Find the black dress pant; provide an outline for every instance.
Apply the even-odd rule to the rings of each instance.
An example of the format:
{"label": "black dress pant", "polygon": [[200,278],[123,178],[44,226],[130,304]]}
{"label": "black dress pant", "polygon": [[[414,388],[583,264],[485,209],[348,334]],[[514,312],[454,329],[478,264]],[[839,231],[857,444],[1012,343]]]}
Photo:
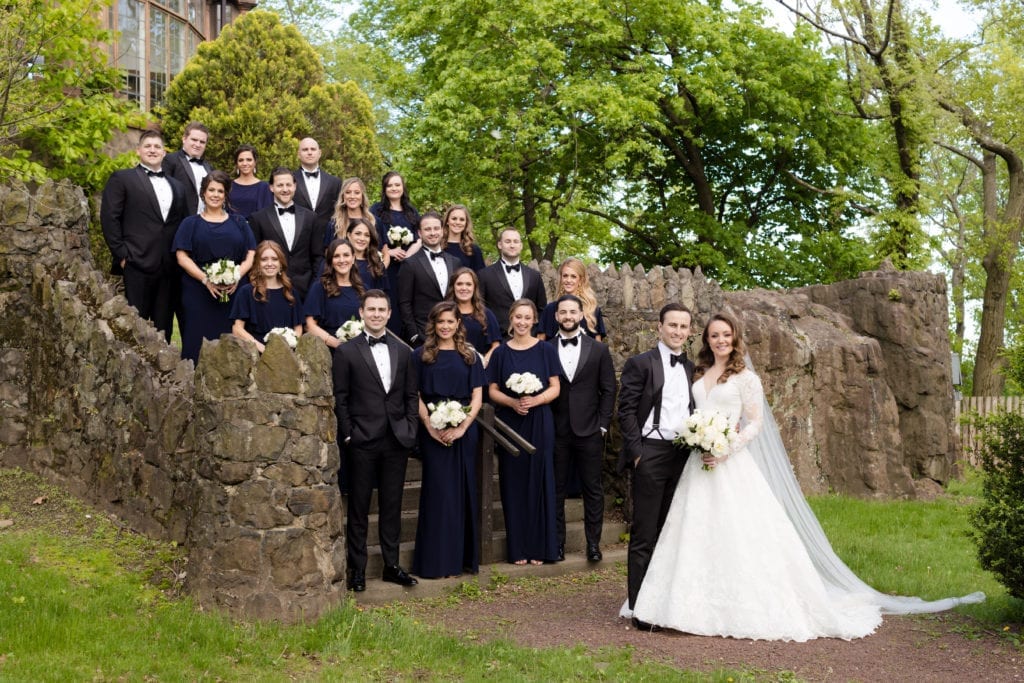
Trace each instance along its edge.
{"label": "black dress pant", "polygon": [[129,304],[136,308],[142,318],[152,321],[155,327],[163,333],[167,342],[171,340],[173,327],[173,318],[180,299],[180,271],[175,267],[167,267],[154,273],[145,272],[136,268],[131,262],[126,262],[123,276],[126,298]]}
{"label": "black dress pant", "polygon": [[642,442],[642,454],[639,462],[634,468],[632,485],[633,501],[633,520],[631,525],[627,567],[628,571],[628,607],[633,608],[649,564],[653,550],[667,515],[675,490],[690,450],[678,448],[669,441],[644,438]]}
{"label": "black dress pant", "polygon": [[346,532],[348,569],[365,572],[367,561],[367,540],[370,503],[375,480],[378,484],[379,541],[385,566],[395,566],[399,564],[402,501],[409,450],[402,446],[390,433],[387,437],[369,447],[352,446],[349,450],[349,487]]}
{"label": "black dress pant", "polygon": [[568,482],[573,462],[579,475],[584,506],[584,525],[587,544],[599,544],[603,526],[604,498],[602,472],[604,441],[601,432],[589,436],[579,438],[570,433],[556,435],[554,451],[554,466],[556,506],[556,524],[559,546],[564,547],[566,535],[565,510],[565,502]]}

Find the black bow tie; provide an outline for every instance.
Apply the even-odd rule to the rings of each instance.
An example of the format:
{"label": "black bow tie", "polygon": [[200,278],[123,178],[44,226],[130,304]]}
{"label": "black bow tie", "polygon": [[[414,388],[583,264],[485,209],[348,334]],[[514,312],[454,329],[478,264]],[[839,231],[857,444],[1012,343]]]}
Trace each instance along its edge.
{"label": "black bow tie", "polygon": [[579,341],[579,334],[569,338],[564,338],[564,337],[560,339],[562,347],[565,347],[571,345],[578,345]]}
{"label": "black bow tie", "polygon": [[305,171],[304,172],[305,176],[308,178],[318,178],[319,174],[319,170],[313,172]]}
{"label": "black bow tie", "polygon": [[386,343],[386,334],[379,337],[373,337],[368,335],[367,337],[368,343],[371,347],[377,344]]}
{"label": "black bow tie", "polygon": [[443,258],[444,252],[437,252],[429,251],[428,249],[428,253],[432,261],[434,260]]}
{"label": "black bow tie", "polygon": [[162,171],[153,171],[148,169],[144,169],[148,177],[153,177],[164,178],[166,174]]}
{"label": "black bow tie", "polygon": [[685,354],[679,353],[681,354],[670,354],[670,367],[673,367],[684,362],[685,358]]}
{"label": "black bow tie", "polygon": [[521,264],[518,263],[514,265],[510,265],[506,264],[505,267],[506,273],[510,273],[514,271],[519,272],[520,270]]}
{"label": "black bow tie", "polygon": [[189,157],[189,159],[188,159],[190,163],[202,165],[204,160],[200,157]]}
{"label": "black bow tie", "polygon": [[280,216],[286,213],[290,213],[294,215],[296,212],[295,205],[293,204],[287,207],[282,207],[278,206],[277,209],[279,216]]}

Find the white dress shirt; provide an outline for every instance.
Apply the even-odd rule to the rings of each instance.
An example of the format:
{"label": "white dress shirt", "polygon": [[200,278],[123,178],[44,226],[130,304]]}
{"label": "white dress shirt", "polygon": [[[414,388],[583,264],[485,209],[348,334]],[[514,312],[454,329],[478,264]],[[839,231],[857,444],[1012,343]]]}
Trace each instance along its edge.
{"label": "white dress shirt", "polygon": [[568,380],[572,382],[579,363],[582,340],[578,338],[576,344],[562,345],[562,339],[570,339],[581,336],[581,332],[578,328],[575,334],[565,335],[561,332],[557,335],[558,343],[557,341],[558,352],[563,371]]}
{"label": "white dress shirt", "polygon": [[[278,213],[278,219],[287,244],[289,253],[293,247],[294,243],[296,227],[296,218],[294,213],[286,213],[282,214]],[[282,206],[275,201],[275,208],[289,208],[293,203],[286,206]]]}
{"label": "white dress shirt", "polygon": [[319,197],[322,171],[318,168],[314,171],[318,174],[315,178],[306,175],[307,171],[303,167],[301,177],[305,184],[310,201],[311,207],[315,209]]}
{"label": "white dress shirt", "polygon": [[654,405],[645,422],[641,434],[645,437],[672,440],[681,432],[689,415],[690,389],[684,365],[678,362],[673,368],[670,361],[671,351],[664,343],[658,342],[659,349],[665,381],[662,391],[659,428],[655,429],[654,416],[657,411]]}
{"label": "white dress shirt", "polygon": [[439,287],[442,297],[446,294],[448,286],[449,275],[446,263],[444,257],[436,258],[432,258],[431,253],[443,254],[443,251],[432,252],[428,249],[424,249],[427,258],[433,271]]}
{"label": "white dress shirt", "polygon": [[[513,301],[522,298],[524,286],[523,283],[523,266],[519,260],[514,263],[507,263],[504,259],[500,259],[500,263],[513,296]],[[506,266],[514,266],[519,265],[518,270],[508,271]]]}
{"label": "white dress shirt", "polygon": [[[173,200],[173,192],[170,184],[166,177],[160,177],[153,175],[148,176],[157,198],[162,217],[166,222]],[[144,164],[139,165],[145,170],[160,173],[162,169],[151,169]]]}
{"label": "white dress shirt", "polygon": [[[384,387],[385,393],[389,393],[391,386],[391,378],[390,355],[386,343],[378,343],[370,346],[371,353],[373,357]],[[373,338],[371,335],[367,334],[368,340]]]}

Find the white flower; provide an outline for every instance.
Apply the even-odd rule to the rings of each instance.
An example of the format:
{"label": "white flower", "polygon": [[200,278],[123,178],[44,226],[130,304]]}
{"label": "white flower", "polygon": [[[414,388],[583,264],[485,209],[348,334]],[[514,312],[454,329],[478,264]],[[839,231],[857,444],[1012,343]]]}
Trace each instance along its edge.
{"label": "white flower", "polygon": [[[716,457],[722,457],[730,454],[734,443],[737,437],[737,433],[726,416],[716,411],[697,410],[685,420],[682,432],[676,437],[675,442],[680,445],[688,446],[702,454],[706,453]],[[704,465],[704,469],[710,469],[709,465]]]}
{"label": "white flower", "polygon": [[263,341],[267,343],[272,335],[277,335],[282,337],[290,347],[294,349],[297,345],[297,336],[292,328],[284,327],[278,327],[270,330],[265,336]]}
{"label": "white flower", "polygon": [[344,342],[353,339],[364,331],[364,326],[362,321],[353,317],[341,325],[336,331],[335,336],[340,340]]}
{"label": "white flower", "polygon": [[400,244],[403,246],[409,245],[413,240],[413,236],[410,230],[407,228],[399,226],[392,226],[387,233],[387,239],[392,246]]}
{"label": "white flower", "polygon": [[[225,286],[229,286],[233,285],[239,281],[241,277],[240,267],[229,259],[220,259],[204,267],[203,270],[209,281],[216,285]],[[227,292],[222,292],[219,298],[220,302],[227,302],[229,299]]]}
{"label": "white flower", "polygon": [[452,400],[448,400],[435,403],[428,403],[429,419],[430,425],[437,430],[441,430],[450,427],[456,427],[460,425],[468,415],[468,407],[461,405],[458,401]]}
{"label": "white flower", "polygon": [[510,375],[505,384],[511,391],[519,396],[524,396],[534,394],[542,390],[543,386],[539,378],[532,373],[514,373]]}

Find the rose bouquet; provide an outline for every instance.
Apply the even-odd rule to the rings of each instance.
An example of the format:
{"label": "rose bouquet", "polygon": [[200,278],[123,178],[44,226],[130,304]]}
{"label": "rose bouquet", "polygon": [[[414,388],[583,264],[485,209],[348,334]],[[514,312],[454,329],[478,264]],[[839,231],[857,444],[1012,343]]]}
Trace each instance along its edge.
{"label": "rose bouquet", "polygon": [[[683,431],[673,440],[677,445],[688,446],[702,454],[709,454],[715,457],[721,457],[729,454],[736,439],[737,433],[727,417],[720,412],[698,409],[688,417],[684,424]],[[705,463],[702,467],[707,472],[714,467]]]}
{"label": "rose bouquet", "polygon": [[[209,264],[202,269],[209,280],[209,281],[216,285],[223,286],[229,286],[233,285],[239,281],[241,277],[240,267],[231,260],[224,258]],[[227,292],[221,292],[219,299],[222,302],[229,302],[229,296]]]}
{"label": "rose bouquet", "polygon": [[454,400],[446,400],[427,404],[430,425],[437,430],[442,430],[451,427],[458,427],[465,419],[469,413],[469,408]]}
{"label": "rose bouquet", "polygon": [[353,339],[364,331],[364,325],[362,321],[353,317],[341,325],[336,331],[335,336],[343,342]]}
{"label": "rose bouquet", "polygon": [[408,228],[400,226],[392,226],[387,233],[387,238],[390,245],[394,247],[403,246],[401,247],[407,246],[413,242],[413,236],[411,232]]}
{"label": "rose bouquet", "polygon": [[531,395],[541,391],[543,387],[539,378],[532,373],[527,372],[525,373],[514,373],[509,376],[504,385],[515,394],[520,397]]}
{"label": "rose bouquet", "polygon": [[264,340],[266,344],[272,336],[275,335],[281,336],[289,346],[294,349],[297,345],[297,337],[294,330],[292,328],[284,327],[277,327],[272,329],[265,335]]}

